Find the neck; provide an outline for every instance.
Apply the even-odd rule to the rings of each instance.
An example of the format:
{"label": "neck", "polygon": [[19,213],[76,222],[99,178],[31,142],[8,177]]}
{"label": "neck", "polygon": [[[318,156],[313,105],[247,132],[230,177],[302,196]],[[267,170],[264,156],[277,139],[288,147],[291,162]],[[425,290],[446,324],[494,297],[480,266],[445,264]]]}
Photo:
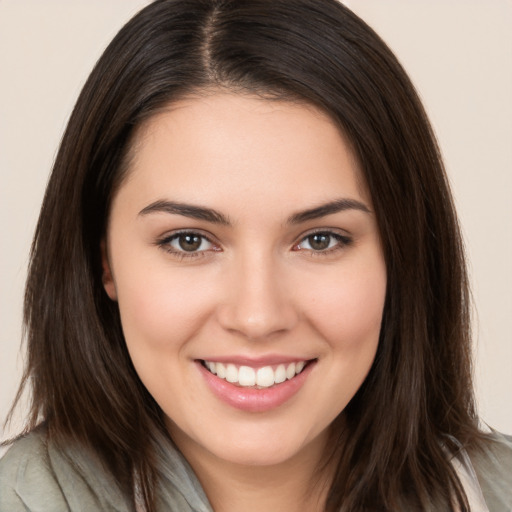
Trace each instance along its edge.
{"label": "neck", "polygon": [[332,476],[332,468],[327,468],[319,472],[327,438],[327,434],[315,440],[290,459],[274,465],[242,465],[221,459],[196,445],[196,449],[191,449],[187,443],[182,444],[174,435],[175,441],[194,470],[215,512],[261,512],[261,510],[285,510],[289,512],[320,512],[325,510],[325,503]]}

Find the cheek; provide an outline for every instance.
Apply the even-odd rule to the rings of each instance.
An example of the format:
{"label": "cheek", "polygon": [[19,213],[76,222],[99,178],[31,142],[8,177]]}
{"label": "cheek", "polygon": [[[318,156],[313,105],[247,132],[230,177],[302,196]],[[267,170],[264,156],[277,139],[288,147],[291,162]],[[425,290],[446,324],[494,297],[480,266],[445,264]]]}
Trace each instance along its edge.
{"label": "cheek", "polygon": [[386,292],[386,273],[383,265],[375,265],[343,273],[330,280],[320,297],[311,297],[310,320],[323,340],[328,363],[324,368],[322,381],[323,395],[326,399],[325,409],[331,421],[344,409],[359,389],[369,372],[374,360],[378,345]]}
{"label": "cheek", "polygon": [[150,357],[159,353],[175,352],[190,339],[209,314],[212,300],[206,287],[198,288],[197,279],[193,279],[185,272],[172,272],[172,268],[159,272],[145,272],[138,275],[128,274],[126,280],[118,282],[118,299],[125,338],[132,357],[140,356],[145,353]]}
{"label": "cheek", "polygon": [[309,297],[310,305],[310,318],[316,328],[330,344],[332,349],[354,350],[358,351],[364,349],[365,345],[376,346],[379,336],[386,291],[386,273],[383,264],[350,268],[336,275],[331,276],[324,284],[322,292]]}

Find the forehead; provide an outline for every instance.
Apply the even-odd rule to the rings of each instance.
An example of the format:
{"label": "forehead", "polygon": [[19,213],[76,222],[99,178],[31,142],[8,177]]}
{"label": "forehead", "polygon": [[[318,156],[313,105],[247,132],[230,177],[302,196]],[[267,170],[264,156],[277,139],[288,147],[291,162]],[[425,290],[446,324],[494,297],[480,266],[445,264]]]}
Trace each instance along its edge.
{"label": "forehead", "polygon": [[233,200],[237,194],[243,194],[251,190],[270,199],[278,197],[284,203],[286,199],[319,202],[330,199],[331,190],[369,200],[354,153],[338,126],[321,110],[309,104],[287,101],[269,100],[247,95],[220,93],[181,99],[171,104],[144,122],[138,129],[133,140],[127,181],[140,193],[148,195],[148,200],[162,194],[185,194],[189,200]]}

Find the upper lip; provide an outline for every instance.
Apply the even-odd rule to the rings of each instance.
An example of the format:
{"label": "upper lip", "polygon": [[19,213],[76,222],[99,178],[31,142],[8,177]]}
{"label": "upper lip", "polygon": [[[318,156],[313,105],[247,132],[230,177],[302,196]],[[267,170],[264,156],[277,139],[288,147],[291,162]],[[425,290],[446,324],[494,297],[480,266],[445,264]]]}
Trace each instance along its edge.
{"label": "upper lip", "polygon": [[238,356],[234,355],[230,356],[210,356],[199,359],[199,360],[211,362],[219,362],[225,364],[233,364],[237,366],[247,366],[257,368],[282,364],[286,364],[303,361],[306,362],[316,358],[312,357],[308,357],[284,355],[272,354],[256,357]]}

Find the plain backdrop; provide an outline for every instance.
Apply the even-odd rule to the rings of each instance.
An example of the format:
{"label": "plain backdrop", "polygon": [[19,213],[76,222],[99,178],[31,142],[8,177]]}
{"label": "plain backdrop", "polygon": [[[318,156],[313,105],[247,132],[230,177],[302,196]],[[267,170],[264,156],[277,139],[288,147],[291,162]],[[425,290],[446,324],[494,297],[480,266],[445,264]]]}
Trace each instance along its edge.
{"label": "plain backdrop", "polygon": [[[493,427],[512,434],[512,199],[512,1],[506,0],[346,0],[346,4],[370,24],[393,49],[409,73],[426,105],[441,145],[459,211],[468,250],[475,306],[475,372],[478,401],[482,418]],[[99,55],[125,21],[149,2],[138,0],[0,0],[0,421],[4,419],[20,378],[23,358],[20,350],[22,297],[30,242],[52,162],[68,117],[81,87]]]}

